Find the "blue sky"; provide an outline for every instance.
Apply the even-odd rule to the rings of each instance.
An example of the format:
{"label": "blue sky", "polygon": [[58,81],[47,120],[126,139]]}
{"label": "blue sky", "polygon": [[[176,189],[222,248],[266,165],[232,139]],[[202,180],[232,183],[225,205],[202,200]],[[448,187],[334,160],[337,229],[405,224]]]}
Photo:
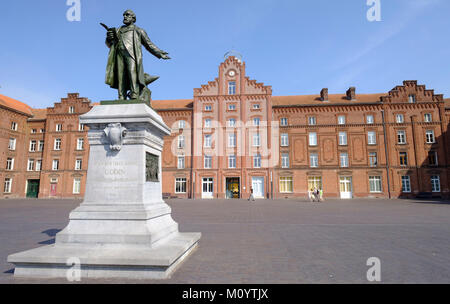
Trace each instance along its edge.
{"label": "blue sky", "polygon": [[323,87],[329,87],[330,94],[345,92],[348,87],[356,86],[358,93],[371,93],[386,92],[406,80],[415,79],[440,93],[450,97],[450,0],[381,0],[381,22],[369,22],[366,17],[367,9],[366,0],[226,0],[170,0],[160,1],[138,0],[81,0],[81,22],[70,22],[65,18],[68,7],[65,0],[2,0],[0,4],[3,26],[0,50],[0,93],[20,100],[36,108],[44,108],[52,105],[70,92],[77,92],[95,102],[114,99],[117,93],[104,84],[104,77],[108,50],[104,43],[105,31],[98,23],[102,22],[112,27],[121,25],[123,10],[130,8],[137,13],[137,25],[145,29],[154,43],[168,52],[173,59],[169,61],[160,60],[145,51],[144,60],[145,72],[162,77],[150,86],[154,99],[179,99],[192,98],[194,89],[217,77],[218,66],[223,60],[223,55],[232,49],[239,51],[246,63],[248,76],[273,87],[273,95],[318,94]]}

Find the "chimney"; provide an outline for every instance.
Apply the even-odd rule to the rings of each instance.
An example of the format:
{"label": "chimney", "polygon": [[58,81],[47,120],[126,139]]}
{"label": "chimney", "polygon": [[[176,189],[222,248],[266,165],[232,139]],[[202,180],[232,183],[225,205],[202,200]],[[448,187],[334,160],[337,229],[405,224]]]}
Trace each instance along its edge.
{"label": "chimney", "polygon": [[328,88],[323,88],[320,93],[321,99],[321,101],[328,101]]}
{"label": "chimney", "polygon": [[354,87],[350,87],[347,91],[346,93],[348,101],[349,100],[356,100],[356,88]]}

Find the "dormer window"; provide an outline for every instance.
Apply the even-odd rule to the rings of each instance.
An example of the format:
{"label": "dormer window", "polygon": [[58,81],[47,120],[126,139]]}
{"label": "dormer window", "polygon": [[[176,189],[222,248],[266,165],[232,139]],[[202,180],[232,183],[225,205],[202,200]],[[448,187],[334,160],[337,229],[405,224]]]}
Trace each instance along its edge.
{"label": "dormer window", "polygon": [[230,81],[228,84],[228,94],[231,95],[235,95],[236,93],[236,82],[234,81]]}

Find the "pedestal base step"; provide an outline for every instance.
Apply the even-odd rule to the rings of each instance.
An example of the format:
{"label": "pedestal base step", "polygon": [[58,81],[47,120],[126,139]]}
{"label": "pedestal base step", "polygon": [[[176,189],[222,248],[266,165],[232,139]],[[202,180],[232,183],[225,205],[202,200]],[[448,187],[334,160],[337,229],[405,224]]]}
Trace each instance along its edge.
{"label": "pedestal base step", "polygon": [[[103,245],[81,244],[74,243],[70,244],[55,244],[34,249],[15,254],[9,256],[7,261],[16,265],[15,272],[15,277],[40,278],[67,278],[74,269],[80,269],[81,279],[94,278],[117,278],[140,279],[167,279],[180,264],[197,246],[202,233],[178,233],[177,235],[153,248],[139,245]],[[73,265],[74,261],[80,261],[80,265]]]}

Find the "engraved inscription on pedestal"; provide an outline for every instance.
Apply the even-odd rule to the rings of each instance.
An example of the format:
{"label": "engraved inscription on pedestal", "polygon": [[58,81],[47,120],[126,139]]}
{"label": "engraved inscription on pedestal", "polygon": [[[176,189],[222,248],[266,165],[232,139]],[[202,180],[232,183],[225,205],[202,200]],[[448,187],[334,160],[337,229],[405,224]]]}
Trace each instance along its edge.
{"label": "engraved inscription on pedestal", "polygon": [[146,152],[146,182],[159,182],[159,157],[156,155]]}

